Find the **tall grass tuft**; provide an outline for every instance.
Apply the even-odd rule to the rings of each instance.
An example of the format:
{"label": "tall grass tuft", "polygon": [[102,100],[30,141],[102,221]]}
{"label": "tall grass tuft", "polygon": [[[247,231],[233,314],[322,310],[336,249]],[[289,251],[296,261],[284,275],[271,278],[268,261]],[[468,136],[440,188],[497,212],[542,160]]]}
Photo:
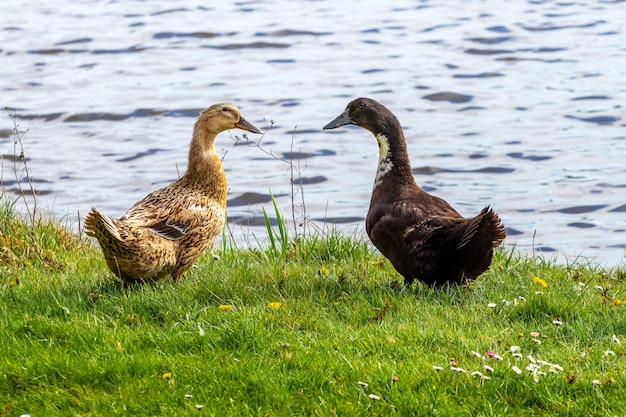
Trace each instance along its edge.
{"label": "tall grass tuft", "polygon": [[290,245],[287,224],[279,208],[278,203],[270,189],[270,195],[276,220],[276,227],[272,226],[272,221],[264,205],[262,208],[264,220],[269,242],[269,251],[276,256],[282,256],[286,255],[290,248]]}
{"label": "tall grass tuft", "polygon": [[64,268],[65,263],[61,254],[67,251],[79,251],[83,245],[73,234],[53,220],[42,216],[27,218],[15,212],[15,200],[10,200],[4,193],[0,198],[0,262],[4,268],[18,268],[33,266],[47,270],[52,269],[56,270]]}

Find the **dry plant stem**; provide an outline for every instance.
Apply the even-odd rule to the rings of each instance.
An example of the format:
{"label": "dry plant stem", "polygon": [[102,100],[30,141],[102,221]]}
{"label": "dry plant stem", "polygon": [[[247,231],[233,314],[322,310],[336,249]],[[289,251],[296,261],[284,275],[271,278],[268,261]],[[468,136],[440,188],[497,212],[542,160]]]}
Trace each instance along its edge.
{"label": "dry plant stem", "polygon": [[296,218],[295,207],[295,203],[294,201],[295,197],[294,180],[293,157],[293,147],[295,132],[297,125],[292,133],[291,139],[289,161],[290,171],[291,201],[291,206],[292,218],[295,236],[296,242],[298,237],[298,230]]}
{"label": "dry plant stem", "polygon": [[[242,137],[236,136],[234,138],[236,144],[241,144],[256,147],[272,159],[289,164],[290,176],[291,192],[290,192],[292,219],[294,230],[294,238],[296,241],[300,238],[306,236],[306,225],[307,221],[302,180],[302,169],[300,165],[300,158],[298,158],[297,167],[293,161],[293,147],[297,126],[295,126],[292,133],[289,159],[282,158],[276,155],[270,150],[265,149],[261,144],[267,133],[274,125],[274,120],[270,120],[269,125],[257,141],[251,141],[245,133]],[[302,206],[302,221],[303,231],[301,236],[298,230],[298,225],[295,200],[296,196],[296,186],[300,189]],[[297,174],[298,180],[298,185],[295,184],[294,177],[294,170]]]}
{"label": "dry plant stem", "polygon": [[80,214],[80,210],[78,208],[77,211],[78,231],[78,239],[81,246],[81,247],[85,247],[83,245],[83,236],[85,232],[82,224],[81,221],[82,218]]}
{"label": "dry plant stem", "polygon": [[3,176],[4,174],[4,159],[1,153],[0,156],[0,195],[5,195],[6,193]]}
{"label": "dry plant stem", "polygon": [[[296,193],[294,181],[293,147],[295,134],[297,127],[295,125],[292,135],[291,141],[289,162],[290,168],[291,198],[291,204],[292,218],[295,236],[295,239],[298,240],[298,226],[296,218],[296,210],[295,197]],[[299,183],[298,187],[300,190],[302,209],[302,237],[306,238],[306,227],[307,223],[306,212],[306,208],[304,200],[304,193],[302,181],[302,169],[300,165],[300,158],[298,158],[296,169]]]}
{"label": "dry plant stem", "polygon": [[[5,109],[13,122],[14,152],[14,173],[18,189],[22,198],[28,214],[33,224],[34,224],[37,211],[37,197],[26,161],[22,139],[16,119],[16,110],[5,106]],[[26,178],[33,201],[32,209],[30,208],[27,196],[27,192],[22,187],[22,178]],[[18,165],[18,161],[21,161],[22,165],[22,169],[20,173]]]}

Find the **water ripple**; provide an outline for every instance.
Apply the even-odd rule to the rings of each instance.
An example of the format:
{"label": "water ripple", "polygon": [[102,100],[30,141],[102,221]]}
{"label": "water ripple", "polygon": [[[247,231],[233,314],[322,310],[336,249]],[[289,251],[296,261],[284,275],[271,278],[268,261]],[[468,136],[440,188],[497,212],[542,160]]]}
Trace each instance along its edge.
{"label": "water ripple", "polygon": [[[159,116],[172,117],[187,117],[196,118],[203,109],[198,107],[197,109],[184,109],[168,110],[146,109],[138,109],[126,114],[104,112],[86,113],[81,113],[70,115],[62,121],[66,122],[88,122],[101,120],[110,121],[121,121],[132,118],[147,118]],[[24,115],[18,117],[21,119],[38,119],[42,118],[47,121],[56,119],[64,114],[37,115]]]}
{"label": "water ripple", "polygon": [[493,32],[502,33],[509,33],[512,31],[503,25],[498,25],[496,26],[489,27],[486,29]]}
{"label": "water ripple", "polygon": [[31,115],[18,113],[16,116],[17,119],[22,120],[35,120],[40,119],[46,121],[46,122],[51,121],[58,119],[64,115],[64,113],[55,113],[41,114],[37,114]]}
{"label": "water ripple", "polygon": [[501,58],[496,58],[497,61],[512,62],[523,62],[521,61],[539,62],[552,64],[555,63],[576,63],[577,61],[573,59],[547,59],[531,58],[509,57],[503,57]]}
{"label": "water ripple", "polygon": [[115,160],[115,162],[122,163],[131,161],[139,159],[148,156],[154,155],[159,152],[165,152],[168,150],[166,149],[156,148],[152,148],[145,151],[136,153],[136,154],[128,157],[122,158]]}
{"label": "water ripple", "polygon": [[285,160],[296,160],[305,159],[322,156],[331,156],[336,155],[336,151],[327,149],[322,149],[315,152],[283,152],[281,158]]}
{"label": "water ripple", "polygon": [[309,185],[316,184],[324,182],[329,180],[324,176],[318,175],[319,176],[309,177],[302,177],[298,180],[294,180],[295,183],[305,185]]}
{"label": "water ripple", "polygon": [[300,30],[283,29],[271,32],[259,32],[254,35],[257,36],[267,36],[276,37],[297,36],[322,36],[331,35],[333,32],[316,32],[312,31]]}
{"label": "water ripple", "polygon": [[621,119],[620,117],[610,116],[597,116],[586,118],[573,116],[569,115],[565,115],[566,118],[577,120],[585,122],[592,123],[600,125],[611,125]]}
{"label": "water ripple", "polygon": [[611,212],[615,212],[626,213],[626,204],[619,206],[608,211]]}
{"label": "water ripple", "polygon": [[522,24],[518,25],[525,30],[533,32],[542,31],[548,31],[568,29],[577,28],[589,28],[608,23],[604,20],[599,20],[594,22],[578,25],[561,25],[563,26],[554,25],[551,23],[545,23],[539,26],[530,26]]}
{"label": "water ripple", "polygon": [[504,74],[495,72],[481,72],[483,73],[473,74],[454,74],[453,77],[456,78],[485,78],[500,77],[504,76]]}
{"label": "water ripple", "polygon": [[446,101],[457,104],[461,103],[465,103],[471,101],[474,97],[471,95],[460,94],[452,92],[441,92],[427,95],[422,97],[423,98],[432,101]]}
{"label": "water ripple", "polygon": [[593,100],[607,100],[611,98],[612,97],[601,95],[594,95],[590,96],[587,96],[577,97],[570,99],[573,101]]}
{"label": "water ripple", "polygon": [[220,45],[203,45],[202,47],[215,49],[228,50],[246,49],[249,48],[254,49],[277,48],[279,49],[292,47],[290,44],[283,43],[261,42],[252,42],[248,43],[236,43]]}
{"label": "water ripple", "polygon": [[118,54],[133,53],[142,52],[151,49],[155,49],[152,47],[145,47],[133,45],[127,48],[111,49],[96,49],[91,51],[92,54]]}
{"label": "water ripple", "polygon": [[[246,192],[234,198],[228,200],[227,205],[229,207],[247,206],[257,204],[267,203],[272,201],[272,196],[268,194],[264,194],[253,192]],[[287,194],[274,194],[274,198],[279,198],[285,196]]]}
{"label": "water ripple", "polygon": [[498,37],[482,37],[468,38],[468,40],[479,43],[484,44],[497,44],[506,42],[511,41],[515,39],[513,36],[500,36]]}
{"label": "water ripple", "polygon": [[535,162],[547,160],[554,158],[551,156],[525,155],[523,152],[513,152],[511,153],[507,153],[506,156],[517,159],[523,159]]}
{"label": "water ripple", "polygon": [[507,174],[515,172],[515,168],[495,167],[486,167],[475,169],[451,169],[428,166],[413,168],[412,172],[417,175],[431,175],[441,173],[472,173],[495,174]]}
{"label": "water ripple", "polygon": [[338,224],[342,224],[361,223],[366,219],[362,217],[352,216],[347,216],[345,217],[324,217],[314,218],[313,220],[320,223]]}
{"label": "water ripple", "polygon": [[602,204],[600,205],[586,205],[569,207],[556,210],[558,212],[569,214],[575,214],[588,213],[600,210],[609,206],[606,204]]}
{"label": "water ripple", "polygon": [[85,38],[82,38],[66,41],[56,43],[53,45],[60,46],[69,45],[73,44],[82,43],[89,43],[94,41],[94,39],[89,37]]}
{"label": "water ripple", "polygon": [[592,228],[596,227],[596,225],[592,223],[582,222],[573,222],[571,223],[567,223],[567,226],[577,228]]}
{"label": "water ripple", "polygon": [[509,49],[484,49],[470,48],[463,51],[468,54],[479,55],[493,55],[506,54],[510,54],[514,53],[514,51]]}
{"label": "water ripple", "polygon": [[[153,35],[154,40],[155,39],[185,38],[204,38],[208,39],[213,38],[220,36],[224,36],[222,34],[210,32],[189,32],[191,33],[183,32],[159,32]],[[234,35],[234,33],[231,33],[226,36]]]}
{"label": "water ripple", "polygon": [[176,8],[174,9],[168,9],[151,13],[149,14],[152,16],[158,16],[168,14],[183,12],[187,12],[189,10],[185,8]]}

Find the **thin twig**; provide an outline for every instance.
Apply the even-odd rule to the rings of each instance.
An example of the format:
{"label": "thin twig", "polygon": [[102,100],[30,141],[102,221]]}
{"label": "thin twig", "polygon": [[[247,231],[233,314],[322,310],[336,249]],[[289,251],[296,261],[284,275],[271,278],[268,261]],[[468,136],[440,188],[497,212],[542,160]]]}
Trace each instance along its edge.
{"label": "thin twig", "polygon": [[[236,136],[232,137],[237,145],[242,145],[256,147],[268,156],[275,160],[289,164],[291,195],[290,194],[291,204],[292,219],[295,237],[296,242],[299,236],[298,223],[298,218],[295,201],[297,191],[296,187],[300,189],[302,204],[302,217],[303,235],[306,235],[306,225],[307,221],[302,178],[302,174],[303,170],[300,165],[300,159],[298,156],[297,165],[294,165],[293,158],[293,148],[297,126],[295,126],[292,132],[290,151],[289,158],[282,158],[273,153],[271,149],[267,149],[261,144],[267,133],[274,125],[274,120],[270,120],[268,125],[265,131],[257,141],[252,141],[245,133],[242,137]],[[298,183],[296,186],[294,171],[297,175],[298,179]]]}
{"label": "thin twig", "polygon": [[[307,214],[305,200],[304,195],[304,191],[302,178],[302,174],[303,170],[300,165],[301,160],[302,159],[298,158],[298,175],[299,185],[301,196],[301,201],[303,224],[302,222],[303,231],[303,235],[306,236],[306,232],[309,218]],[[305,169],[306,167],[306,159],[305,161]]]}
{"label": "thin twig", "polygon": [[[23,200],[27,212],[30,217],[33,224],[34,224],[36,214],[38,209],[37,204],[37,194],[35,190],[26,160],[23,144],[23,138],[19,131],[19,126],[17,123],[16,114],[17,110],[13,108],[5,107],[6,110],[13,122],[14,152],[14,173],[18,189]],[[26,178],[33,201],[33,205],[32,210],[30,209],[26,191],[22,188],[22,180]],[[21,173],[18,167],[18,161],[22,162],[22,168]]]}
{"label": "thin twig", "polygon": [[81,223],[81,220],[80,209],[77,209],[78,232],[78,236],[79,242],[81,248],[84,247],[83,242],[83,227]]}
{"label": "thin twig", "polygon": [[4,181],[4,176],[3,178],[4,172],[4,158],[2,154],[0,154],[0,188],[1,194],[2,196],[6,195],[6,191]]}
{"label": "thin twig", "polygon": [[289,159],[290,171],[291,200],[291,204],[292,218],[294,230],[294,237],[297,242],[298,239],[298,230],[296,218],[295,205],[294,175],[293,162],[293,148],[295,132],[297,125],[293,131],[291,139]]}

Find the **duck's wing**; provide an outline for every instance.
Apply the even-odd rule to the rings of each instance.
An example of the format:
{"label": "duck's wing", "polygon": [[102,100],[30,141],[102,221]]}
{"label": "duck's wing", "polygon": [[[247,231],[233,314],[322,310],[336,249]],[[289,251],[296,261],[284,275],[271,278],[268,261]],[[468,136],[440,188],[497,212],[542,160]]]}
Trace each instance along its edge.
{"label": "duck's wing", "polygon": [[455,225],[461,220],[466,220],[443,199],[424,192],[417,193],[413,191],[391,202],[378,202],[372,205],[368,214],[366,227],[373,227],[396,228],[396,233],[404,238],[413,236],[417,237],[421,236],[426,237],[438,229]]}
{"label": "duck's wing", "polygon": [[425,240],[441,229],[452,227],[459,223],[459,218],[436,216],[437,217],[423,218],[420,221],[409,224],[402,232],[403,239],[407,242],[418,240]]}
{"label": "duck's wing", "polygon": [[208,227],[212,229],[218,229],[217,234],[221,229],[224,217],[224,211],[220,204],[212,200],[195,196],[191,193],[183,195],[179,194],[174,196],[169,194],[167,189],[162,189],[154,192],[132,206],[120,219],[133,224],[136,227],[144,228],[168,240],[180,240],[191,230],[201,227]]}
{"label": "duck's wing", "polygon": [[409,282],[418,277],[426,282],[431,284],[431,276],[438,264],[442,249],[448,242],[450,228],[456,228],[459,223],[459,218],[452,216],[428,216],[425,212],[415,205],[391,204],[380,204],[370,209],[366,223],[366,230],[372,242],[380,251],[383,255],[389,259],[399,273]]}
{"label": "duck's wing", "polygon": [[189,229],[189,225],[185,223],[171,220],[169,219],[165,219],[158,222],[147,227],[148,230],[166,239],[175,241],[183,238]]}

